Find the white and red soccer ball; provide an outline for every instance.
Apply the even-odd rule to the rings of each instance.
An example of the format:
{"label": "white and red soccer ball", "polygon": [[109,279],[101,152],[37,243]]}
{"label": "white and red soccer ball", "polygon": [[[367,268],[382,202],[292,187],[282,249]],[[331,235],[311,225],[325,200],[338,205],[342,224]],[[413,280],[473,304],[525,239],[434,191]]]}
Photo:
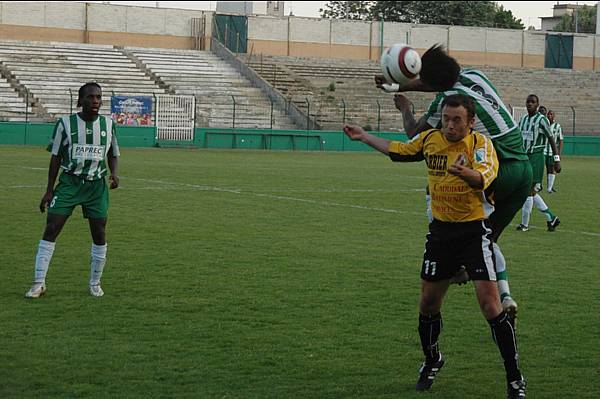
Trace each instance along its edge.
{"label": "white and red soccer ball", "polygon": [[397,83],[401,87],[417,77],[421,69],[421,59],[418,53],[411,47],[402,43],[398,43],[388,48],[382,53],[380,61],[382,74],[388,83]]}

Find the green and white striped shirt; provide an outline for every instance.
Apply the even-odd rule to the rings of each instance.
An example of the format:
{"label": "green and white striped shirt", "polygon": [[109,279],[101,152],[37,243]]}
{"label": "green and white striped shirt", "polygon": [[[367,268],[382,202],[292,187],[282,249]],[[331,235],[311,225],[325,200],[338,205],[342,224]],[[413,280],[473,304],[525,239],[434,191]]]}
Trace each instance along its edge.
{"label": "green and white striped shirt", "polygon": [[[555,122],[550,125],[550,129],[551,135],[553,138],[557,147],[557,150],[560,150],[559,143],[563,141],[563,136],[562,129],[561,125],[557,122]],[[551,145],[550,147],[549,141],[544,150],[544,154],[547,155],[553,155]]]}
{"label": "green and white striped shirt", "polygon": [[83,178],[87,180],[97,180],[103,178],[107,173],[106,159],[108,151],[112,149],[112,155],[117,158],[120,154],[116,133],[115,125],[111,119],[100,115],[94,122],[86,122],[76,114],[59,118],[56,124],[52,139],[47,149],[54,155],[60,156],[63,171]]}
{"label": "green and white striped shirt", "polygon": [[526,115],[522,116],[519,123],[519,127],[522,133],[524,146],[528,154],[543,151],[548,144],[548,138],[551,133],[549,120],[543,115],[537,112],[532,116]]}
{"label": "green and white striped shirt", "polygon": [[511,113],[501,99],[497,89],[481,71],[470,69],[464,69],[460,71],[459,79],[452,89],[437,94],[430,106],[426,115],[427,123],[434,128],[441,128],[442,104],[445,97],[455,94],[463,94],[472,98],[476,105],[476,116],[474,129],[491,138],[498,155],[499,159],[517,159],[524,160],[528,159],[524,151],[522,137],[517,125],[513,118]]}

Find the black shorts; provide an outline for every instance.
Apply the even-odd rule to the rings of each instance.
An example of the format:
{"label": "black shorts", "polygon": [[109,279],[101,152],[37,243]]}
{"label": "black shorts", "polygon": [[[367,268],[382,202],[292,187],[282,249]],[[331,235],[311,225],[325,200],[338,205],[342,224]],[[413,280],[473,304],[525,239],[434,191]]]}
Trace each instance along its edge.
{"label": "black shorts", "polygon": [[457,223],[443,222],[435,220],[429,226],[421,274],[422,279],[428,281],[438,281],[448,279],[455,275],[461,266],[465,266],[467,272],[472,280],[481,280],[496,281],[495,263],[492,246],[492,231],[487,220]]}

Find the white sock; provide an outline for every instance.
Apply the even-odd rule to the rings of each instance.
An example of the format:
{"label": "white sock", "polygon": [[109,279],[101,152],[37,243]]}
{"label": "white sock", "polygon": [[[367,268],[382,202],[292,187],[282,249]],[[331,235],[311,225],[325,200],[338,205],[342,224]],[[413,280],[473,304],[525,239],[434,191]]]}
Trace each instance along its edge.
{"label": "white sock", "polygon": [[426,209],[427,217],[430,224],[433,221],[433,217],[431,205],[431,196],[430,194],[426,194]]}
{"label": "white sock", "polygon": [[537,209],[538,209],[543,212],[547,210],[549,208],[548,207],[541,196],[538,194],[537,194],[533,197],[533,201]]}
{"label": "white sock", "polygon": [[102,276],[103,271],[106,261],[107,248],[107,244],[101,245],[92,244],[91,251],[91,266],[89,286],[98,285]]}
{"label": "white sock", "polygon": [[522,225],[527,226],[529,225],[530,218],[533,207],[533,197],[529,196],[528,196],[522,208]]}
{"label": "white sock", "polygon": [[554,218],[552,214],[549,210],[549,208],[544,201],[542,197],[538,194],[536,194],[533,198],[535,204],[538,209],[544,214],[548,221],[550,221]]}
{"label": "white sock", "polygon": [[495,257],[496,267],[496,271],[497,273],[501,273],[506,271],[506,264],[504,256],[500,249],[500,248],[497,243],[493,243],[493,252]]}
{"label": "white sock", "polygon": [[34,283],[44,283],[49,266],[55,247],[55,242],[51,242],[43,240],[40,240],[36,257],[35,266]]}
{"label": "white sock", "polygon": [[496,243],[493,243],[493,250],[495,259],[497,279],[497,284],[501,300],[510,295],[510,291],[506,269],[506,263],[505,258],[499,247]]}
{"label": "white sock", "polygon": [[556,176],[555,174],[548,174],[547,177],[547,192],[552,192]]}

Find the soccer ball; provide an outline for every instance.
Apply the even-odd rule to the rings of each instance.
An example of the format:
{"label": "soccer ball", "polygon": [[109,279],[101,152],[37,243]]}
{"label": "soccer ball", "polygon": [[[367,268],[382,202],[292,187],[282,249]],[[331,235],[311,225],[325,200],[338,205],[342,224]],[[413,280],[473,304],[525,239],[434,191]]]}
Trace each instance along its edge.
{"label": "soccer ball", "polygon": [[382,74],[388,83],[397,83],[402,87],[415,78],[419,73],[421,69],[421,59],[418,53],[411,47],[402,43],[398,43],[387,49],[382,53],[380,61]]}

